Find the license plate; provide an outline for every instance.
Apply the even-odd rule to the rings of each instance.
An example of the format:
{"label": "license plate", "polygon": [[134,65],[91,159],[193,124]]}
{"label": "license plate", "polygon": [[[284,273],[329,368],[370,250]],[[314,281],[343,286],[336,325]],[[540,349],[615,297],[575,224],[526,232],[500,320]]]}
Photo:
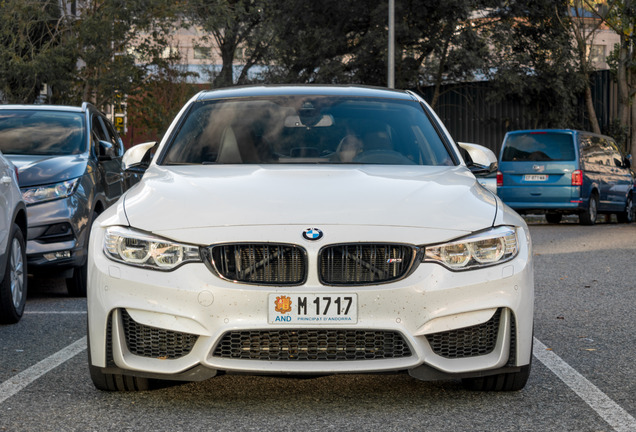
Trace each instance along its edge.
{"label": "license plate", "polygon": [[308,294],[288,293],[286,294],[269,294],[268,301],[268,323],[273,324],[353,324],[357,323],[357,294]]}
{"label": "license plate", "polygon": [[533,175],[524,175],[524,180],[527,181],[545,181],[548,179],[548,175],[544,174],[536,175],[537,174]]}

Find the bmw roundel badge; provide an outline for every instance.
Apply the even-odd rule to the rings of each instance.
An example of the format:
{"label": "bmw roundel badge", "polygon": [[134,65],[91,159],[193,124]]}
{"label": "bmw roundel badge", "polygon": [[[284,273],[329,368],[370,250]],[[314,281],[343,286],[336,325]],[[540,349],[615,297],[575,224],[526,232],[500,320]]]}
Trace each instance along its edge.
{"label": "bmw roundel badge", "polygon": [[315,241],[320,239],[323,237],[323,233],[320,229],[316,228],[308,228],[303,231],[303,236],[306,240]]}

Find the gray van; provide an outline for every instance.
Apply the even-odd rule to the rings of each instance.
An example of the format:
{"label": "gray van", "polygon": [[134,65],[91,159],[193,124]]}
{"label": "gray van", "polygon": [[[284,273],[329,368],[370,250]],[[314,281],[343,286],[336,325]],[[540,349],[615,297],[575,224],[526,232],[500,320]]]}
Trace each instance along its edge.
{"label": "gray van", "polygon": [[546,129],[513,131],[506,134],[501,150],[497,180],[497,193],[505,203],[520,213],[545,213],[548,223],[560,223],[563,214],[578,214],[580,223],[590,225],[596,223],[598,213],[616,213],[619,222],[630,223],[634,217],[633,201],[635,184],[634,174],[631,170],[631,155],[623,155],[611,137],[575,130]]}

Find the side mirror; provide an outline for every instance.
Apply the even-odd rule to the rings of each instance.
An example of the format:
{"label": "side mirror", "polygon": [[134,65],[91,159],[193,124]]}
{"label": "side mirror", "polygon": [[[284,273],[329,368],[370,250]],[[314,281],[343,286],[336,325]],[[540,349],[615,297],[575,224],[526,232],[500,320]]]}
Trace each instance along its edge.
{"label": "side mirror", "polygon": [[124,170],[128,170],[132,168],[139,169],[144,171],[149,165],[152,158],[153,154],[156,149],[157,143],[153,141],[140,144],[133,146],[124,153],[122,161]]}
{"label": "side mirror", "polygon": [[107,141],[101,140],[98,143],[98,160],[111,160],[117,157],[115,148],[112,143]]}
{"label": "side mirror", "polygon": [[632,156],[633,155],[629,154],[623,157],[623,167],[628,169],[631,168],[632,164]]}
{"label": "side mirror", "polygon": [[493,151],[483,146],[477,144],[461,142],[458,142],[459,147],[463,150],[463,156],[465,157],[467,166],[473,173],[478,173],[485,174],[495,172],[498,168],[498,161],[496,156]]}

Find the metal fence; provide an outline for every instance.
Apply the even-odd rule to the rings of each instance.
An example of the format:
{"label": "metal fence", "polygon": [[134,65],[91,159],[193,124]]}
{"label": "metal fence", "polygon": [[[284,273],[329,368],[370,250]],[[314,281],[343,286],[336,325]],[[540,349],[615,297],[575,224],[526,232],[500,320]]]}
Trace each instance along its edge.
{"label": "metal fence", "polygon": [[[540,128],[544,126],[537,123],[531,111],[518,100],[511,97],[496,103],[489,102],[487,97],[490,90],[490,82],[475,82],[471,83],[445,85],[440,95],[435,110],[456,140],[481,144],[491,149],[498,155],[505,133],[512,130]],[[617,116],[618,106],[618,97],[617,86],[608,70],[593,73],[591,81],[593,98],[597,115],[601,129],[605,134],[609,130],[612,119]],[[580,96],[577,110],[578,114],[576,119],[570,127],[578,129],[591,130],[589,124],[583,98]],[[429,102],[432,98],[434,88],[423,88],[422,95]]]}

